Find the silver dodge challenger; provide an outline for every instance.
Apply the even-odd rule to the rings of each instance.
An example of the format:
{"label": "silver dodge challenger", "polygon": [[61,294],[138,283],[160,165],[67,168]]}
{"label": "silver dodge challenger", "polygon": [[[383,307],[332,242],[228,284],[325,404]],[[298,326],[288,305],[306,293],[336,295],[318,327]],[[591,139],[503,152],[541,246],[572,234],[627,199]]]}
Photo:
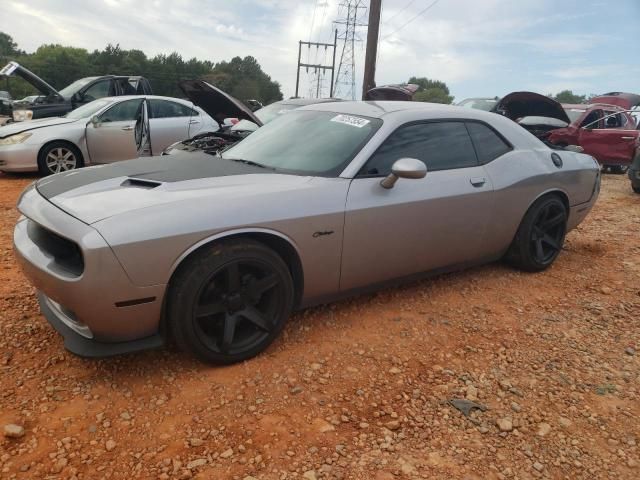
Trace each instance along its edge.
{"label": "silver dodge challenger", "polygon": [[64,339],[65,347],[78,355],[98,357],[158,347],[171,340],[205,362],[230,363],[245,360],[261,352],[276,338],[293,310],[401,281],[503,259],[524,271],[538,272],[550,266],[561,251],[566,233],[583,221],[599,196],[600,169],[593,157],[572,151],[552,150],[510,119],[484,111],[414,102],[341,102],[306,106],[278,118],[222,153],[185,153],[98,166],[44,178],[27,188],[18,201],[21,216],[14,230],[15,249],[25,273],[35,286],[43,314]]}

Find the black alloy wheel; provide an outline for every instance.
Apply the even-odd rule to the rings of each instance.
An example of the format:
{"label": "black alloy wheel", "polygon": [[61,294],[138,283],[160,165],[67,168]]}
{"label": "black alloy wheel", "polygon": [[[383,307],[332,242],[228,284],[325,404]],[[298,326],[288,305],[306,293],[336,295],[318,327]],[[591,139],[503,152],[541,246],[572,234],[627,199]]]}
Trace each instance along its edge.
{"label": "black alloy wheel", "polygon": [[532,255],[539,264],[546,264],[553,260],[561,249],[565,235],[566,211],[563,205],[557,202],[549,202],[540,210],[534,222],[531,237],[531,243]]}
{"label": "black alloy wheel", "polygon": [[565,205],[557,195],[547,195],[534,202],[525,215],[522,221],[506,256],[507,260],[516,267],[526,271],[534,272],[541,271],[549,267],[555,260],[561,251],[566,233],[568,213]]}
{"label": "black alloy wheel", "polygon": [[293,301],[293,282],[286,264],[276,253],[260,243],[248,240],[237,242],[230,242],[199,252],[185,262],[171,283],[168,314],[174,336],[179,346],[205,361],[213,363],[232,363],[253,357],[266,348],[279,334],[291,312]]}
{"label": "black alloy wheel", "polygon": [[238,259],[221,266],[202,287],[199,293],[196,307],[192,314],[192,320],[201,340],[210,350],[221,354],[230,355],[253,349],[267,338],[276,327],[272,319],[285,301],[284,289],[278,277],[269,264],[251,259]]}

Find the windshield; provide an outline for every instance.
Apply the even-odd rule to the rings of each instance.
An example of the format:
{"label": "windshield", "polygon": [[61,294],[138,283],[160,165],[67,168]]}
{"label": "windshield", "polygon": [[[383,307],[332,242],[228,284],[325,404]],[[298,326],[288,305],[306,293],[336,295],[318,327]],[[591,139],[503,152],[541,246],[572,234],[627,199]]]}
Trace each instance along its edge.
{"label": "windshield", "polygon": [[255,112],[254,113],[263,124],[265,124],[271,121],[277,117],[283,114],[300,107],[302,105],[285,104],[277,102],[267,106],[260,109]]}
{"label": "windshield", "polygon": [[498,100],[496,99],[468,99],[459,103],[458,106],[468,108],[472,108],[487,111],[491,111],[496,104]]}
{"label": "windshield", "polygon": [[381,125],[382,120],[331,112],[310,111],[300,110],[281,116],[224,152],[221,156],[226,159],[256,163],[266,167],[298,174],[313,175],[334,176],[341,172]]}
{"label": "windshield", "polygon": [[60,95],[64,97],[65,99],[69,99],[77,92],[83,87],[96,78],[97,77],[89,77],[81,79],[75,81],[66,87],[59,91]]}
{"label": "windshield", "polygon": [[565,108],[565,111],[570,120],[570,123],[574,123],[576,121],[587,111],[583,109]]}
{"label": "windshield", "polygon": [[66,118],[75,119],[88,118],[92,116],[100,110],[105,107],[111,103],[111,101],[100,99],[102,100],[96,100],[80,107],[70,112],[65,115]]}

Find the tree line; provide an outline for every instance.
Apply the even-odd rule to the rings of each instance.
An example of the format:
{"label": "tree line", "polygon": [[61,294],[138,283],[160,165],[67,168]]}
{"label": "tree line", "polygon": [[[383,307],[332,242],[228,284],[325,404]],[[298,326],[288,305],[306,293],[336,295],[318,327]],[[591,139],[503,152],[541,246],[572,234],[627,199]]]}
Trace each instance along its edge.
{"label": "tree line", "polygon": [[[0,67],[12,60],[27,68],[58,90],[80,78],[110,74],[119,75],[141,75],[150,80],[154,94],[175,97],[183,96],[176,83],[181,80],[199,78],[206,80],[237,98],[243,100],[255,99],[265,104],[282,99],[281,85],[264,72],[256,59],[251,56],[233,58],[229,61],[215,63],[195,58],[185,60],[179,53],[161,54],[149,57],[142,51],[136,49],[126,50],[117,45],[108,45],[102,50],[89,51],[85,49],[52,44],[42,45],[32,54],[20,49],[10,35],[0,31]],[[8,77],[0,80],[0,90],[8,90],[14,99],[18,99],[39,93],[30,85],[18,77]]]}

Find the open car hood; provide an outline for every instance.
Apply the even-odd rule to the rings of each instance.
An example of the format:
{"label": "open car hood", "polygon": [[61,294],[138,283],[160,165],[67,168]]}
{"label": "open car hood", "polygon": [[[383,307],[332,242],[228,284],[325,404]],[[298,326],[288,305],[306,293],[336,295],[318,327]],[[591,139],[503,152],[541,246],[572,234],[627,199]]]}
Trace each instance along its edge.
{"label": "open car hood", "polygon": [[48,96],[54,95],[60,97],[59,92],[46,82],[29,70],[15,62],[11,61],[0,70],[0,76],[18,76],[26,81],[34,87],[42,94]]}
{"label": "open car hood", "polygon": [[501,99],[494,107],[491,111],[505,116],[515,121],[524,117],[545,117],[558,119],[568,124],[572,123],[560,103],[548,97],[532,92],[525,92],[512,92]]}
{"label": "open car hood", "polygon": [[375,87],[367,91],[364,100],[371,101],[411,101],[416,91],[418,90],[419,86],[415,84],[399,84],[397,85],[390,85]]}
{"label": "open car hood", "polygon": [[186,80],[178,82],[178,85],[188,99],[201,108],[221,125],[223,124],[225,118],[235,118],[248,120],[260,126],[264,125],[253,113],[251,109],[235,98],[205,81],[201,80]]}
{"label": "open car hood", "polygon": [[619,92],[610,92],[599,96],[591,98],[588,102],[590,104],[600,103],[619,106],[627,110],[629,110],[636,106],[640,105],[640,95],[631,93]]}

